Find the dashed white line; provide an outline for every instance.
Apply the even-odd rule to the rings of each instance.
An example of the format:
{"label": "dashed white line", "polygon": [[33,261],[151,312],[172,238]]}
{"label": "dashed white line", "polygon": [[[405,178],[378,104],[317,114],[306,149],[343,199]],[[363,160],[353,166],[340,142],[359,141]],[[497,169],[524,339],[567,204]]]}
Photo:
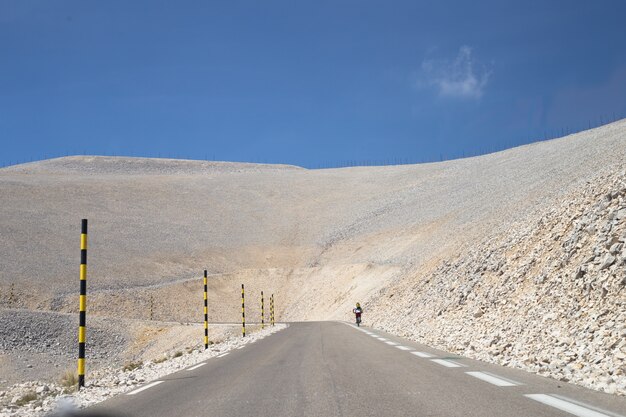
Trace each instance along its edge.
{"label": "dashed white line", "polygon": [[199,364],[198,364],[187,369],[189,371],[191,371],[197,369],[202,366],[206,365],[206,363],[201,363]]}
{"label": "dashed white line", "polygon": [[394,346],[397,348],[401,350],[407,351],[412,349],[411,348],[406,346],[401,346],[402,345],[398,346]]}
{"label": "dashed white line", "polygon": [[591,409],[597,412],[602,413],[614,417],[624,417],[624,415],[620,414],[610,411],[597,407],[578,401],[561,395],[555,394],[550,394],[551,396],[583,407]]}
{"label": "dashed white line", "polygon": [[398,343],[391,341],[385,341],[384,343],[388,344],[389,345],[395,346],[399,345]]}
{"label": "dashed white line", "polygon": [[241,346],[236,349],[241,349],[245,347],[246,346]]}
{"label": "dashed white line", "polygon": [[540,394],[527,394],[525,396],[534,400],[558,409],[579,417],[605,417],[616,416],[616,414],[612,413],[605,414],[605,413],[597,411],[591,409],[550,395]]}
{"label": "dashed white line", "polygon": [[440,359],[431,359],[431,361],[443,366],[452,368],[453,367],[460,367],[465,366],[456,362],[448,360]]}
{"label": "dashed white line", "polygon": [[128,393],[125,395],[134,395],[145,390],[157,385],[163,382],[164,381],[155,381],[153,382],[148,384],[143,386],[144,387],[139,388]]}
{"label": "dashed white line", "polygon": [[424,352],[414,351],[416,352],[410,352],[416,356],[423,358],[430,358],[434,357],[434,355]]}
{"label": "dashed white line", "polygon": [[478,372],[472,371],[474,372],[465,372],[469,375],[489,383],[497,386],[502,387],[516,386],[520,384],[510,380],[483,372]]}
{"label": "dashed white line", "polygon": [[217,356],[216,357],[216,358],[220,358],[225,356],[229,354],[231,352],[227,352],[222,354],[221,354]]}
{"label": "dashed white line", "polygon": [[383,341],[388,341],[388,339],[380,337],[377,337],[378,340]]}

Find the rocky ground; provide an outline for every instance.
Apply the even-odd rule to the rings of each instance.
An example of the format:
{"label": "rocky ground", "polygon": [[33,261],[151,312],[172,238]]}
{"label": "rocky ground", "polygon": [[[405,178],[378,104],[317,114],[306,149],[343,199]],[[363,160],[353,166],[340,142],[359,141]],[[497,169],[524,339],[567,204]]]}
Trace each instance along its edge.
{"label": "rocky ground", "polygon": [[[0,390],[17,383],[32,380],[51,382],[58,380],[68,369],[72,370],[76,367],[78,322],[78,315],[52,312],[20,310],[0,310]],[[203,337],[203,328],[200,322],[190,323],[124,319],[96,315],[89,313],[86,330],[88,366],[91,370],[107,367],[120,367],[128,363],[148,361],[162,358],[163,356],[190,346],[195,346]],[[218,343],[240,335],[240,325],[212,323],[209,329],[209,340]],[[253,323],[248,323],[248,327],[253,330],[259,326]]]}
{"label": "rocky ground", "polygon": [[[47,312],[35,312],[23,310],[0,310],[0,357],[6,358],[6,364],[0,366],[3,371],[0,383],[0,389],[8,384],[35,378],[45,380],[58,377],[69,365],[74,363],[77,352],[77,315],[60,314]],[[90,359],[96,365],[115,363],[121,361],[129,342],[129,332],[125,330],[128,323],[120,320],[91,317],[87,331],[87,337],[90,343]]]}
{"label": "rocky ground", "polygon": [[143,384],[191,366],[197,363],[268,336],[275,332],[286,328],[285,324],[278,324],[274,326],[252,332],[245,338],[233,335],[218,343],[211,344],[208,350],[197,344],[163,354],[154,360],[129,362],[122,367],[103,367],[89,373],[86,379],[86,387],[77,392],[75,382],[71,375],[59,381],[51,382],[33,381],[16,384],[0,392],[0,417],[35,417],[44,415],[58,409],[81,408],[100,402],[108,398],[131,390]]}
{"label": "rocky ground", "polygon": [[434,271],[416,276],[410,283],[404,282],[385,290],[379,303],[372,306],[370,316],[376,326],[430,345],[479,359],[516,367],[564,381],[571,382],[609,393],[626,395],[626,171],[610,171],[591,179],[580,189],[564,197],[559,204],[531,215],[529,220],[511,225],[474,245],[469,245],[455,256],[442,261]]}

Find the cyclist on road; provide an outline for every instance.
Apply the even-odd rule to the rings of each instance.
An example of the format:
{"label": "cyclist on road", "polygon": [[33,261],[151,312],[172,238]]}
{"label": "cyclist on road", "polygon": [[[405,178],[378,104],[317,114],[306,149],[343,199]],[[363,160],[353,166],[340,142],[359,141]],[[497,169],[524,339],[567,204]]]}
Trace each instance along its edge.
{"label": "cyclist on road", "polygon": [[353,309],[353,313],[355,314],[356,318],[356,322],[357,326],[360,326],[361,320],[361,316],[363,311],[360,305],[361,304],[357,302],[356,304],[356,308]]}

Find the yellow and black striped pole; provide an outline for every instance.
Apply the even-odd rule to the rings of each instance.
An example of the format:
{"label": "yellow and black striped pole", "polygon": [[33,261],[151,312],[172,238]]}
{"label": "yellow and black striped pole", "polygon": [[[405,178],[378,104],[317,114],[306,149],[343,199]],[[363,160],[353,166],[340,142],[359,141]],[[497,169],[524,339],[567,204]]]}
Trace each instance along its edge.
{"label": "yellow and black striped pole", "polygon": [[205,350],[208,349],[208,312],[207,289],[207,270],[204,270],[204,325],[204,340]]}
{"label": "yellow and black striped pole", "polygon": [[263,330],[264,328],[264,295],[262,290],[261,292],[261,326]]}
{"label": "yellow and black striped pole", "polygon": [[78,336],[79,342],[78,371],[78,389],[85,386],[85,355],[86,333],[86,306],[87,272],[87,235],[88,219],[82,219],[81,228],[81,236],[80,247],[81,251],[80,260],[80,285],[79,308],[79,332]]}
{"label": "yellow and black striped pole", "polygon": [[244,284],[241,285],[242,293],[242,337],[245,337],[246,334],[245,329],[245,307],[244,288]]}
{"label": "yellow and black striped pole", "polygon": [[271,297],[270,308],[271,310],[270,315],[271,321],[271,325],[274,326],[274,296],[272,293]]}

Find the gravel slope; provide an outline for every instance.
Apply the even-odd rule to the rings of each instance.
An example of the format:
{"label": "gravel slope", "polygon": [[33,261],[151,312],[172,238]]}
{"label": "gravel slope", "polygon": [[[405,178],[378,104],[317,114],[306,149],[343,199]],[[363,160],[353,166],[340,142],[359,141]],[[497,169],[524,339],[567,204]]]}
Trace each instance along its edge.
{"label": "gravel slope", "polygon": [[490,234],[478,243],[467,246],[436,267],[435,271],[418,271],[413,279],[407,279],[386,288],[383,295],[371,307],[370,315],[378,326],[425,343],[467,356],[533,371],[562,381],[573,382],[613,394],[626,395],[626,171],[600,174],[550,208],[539,209],[524,222],[517,223],[505,231]]}

